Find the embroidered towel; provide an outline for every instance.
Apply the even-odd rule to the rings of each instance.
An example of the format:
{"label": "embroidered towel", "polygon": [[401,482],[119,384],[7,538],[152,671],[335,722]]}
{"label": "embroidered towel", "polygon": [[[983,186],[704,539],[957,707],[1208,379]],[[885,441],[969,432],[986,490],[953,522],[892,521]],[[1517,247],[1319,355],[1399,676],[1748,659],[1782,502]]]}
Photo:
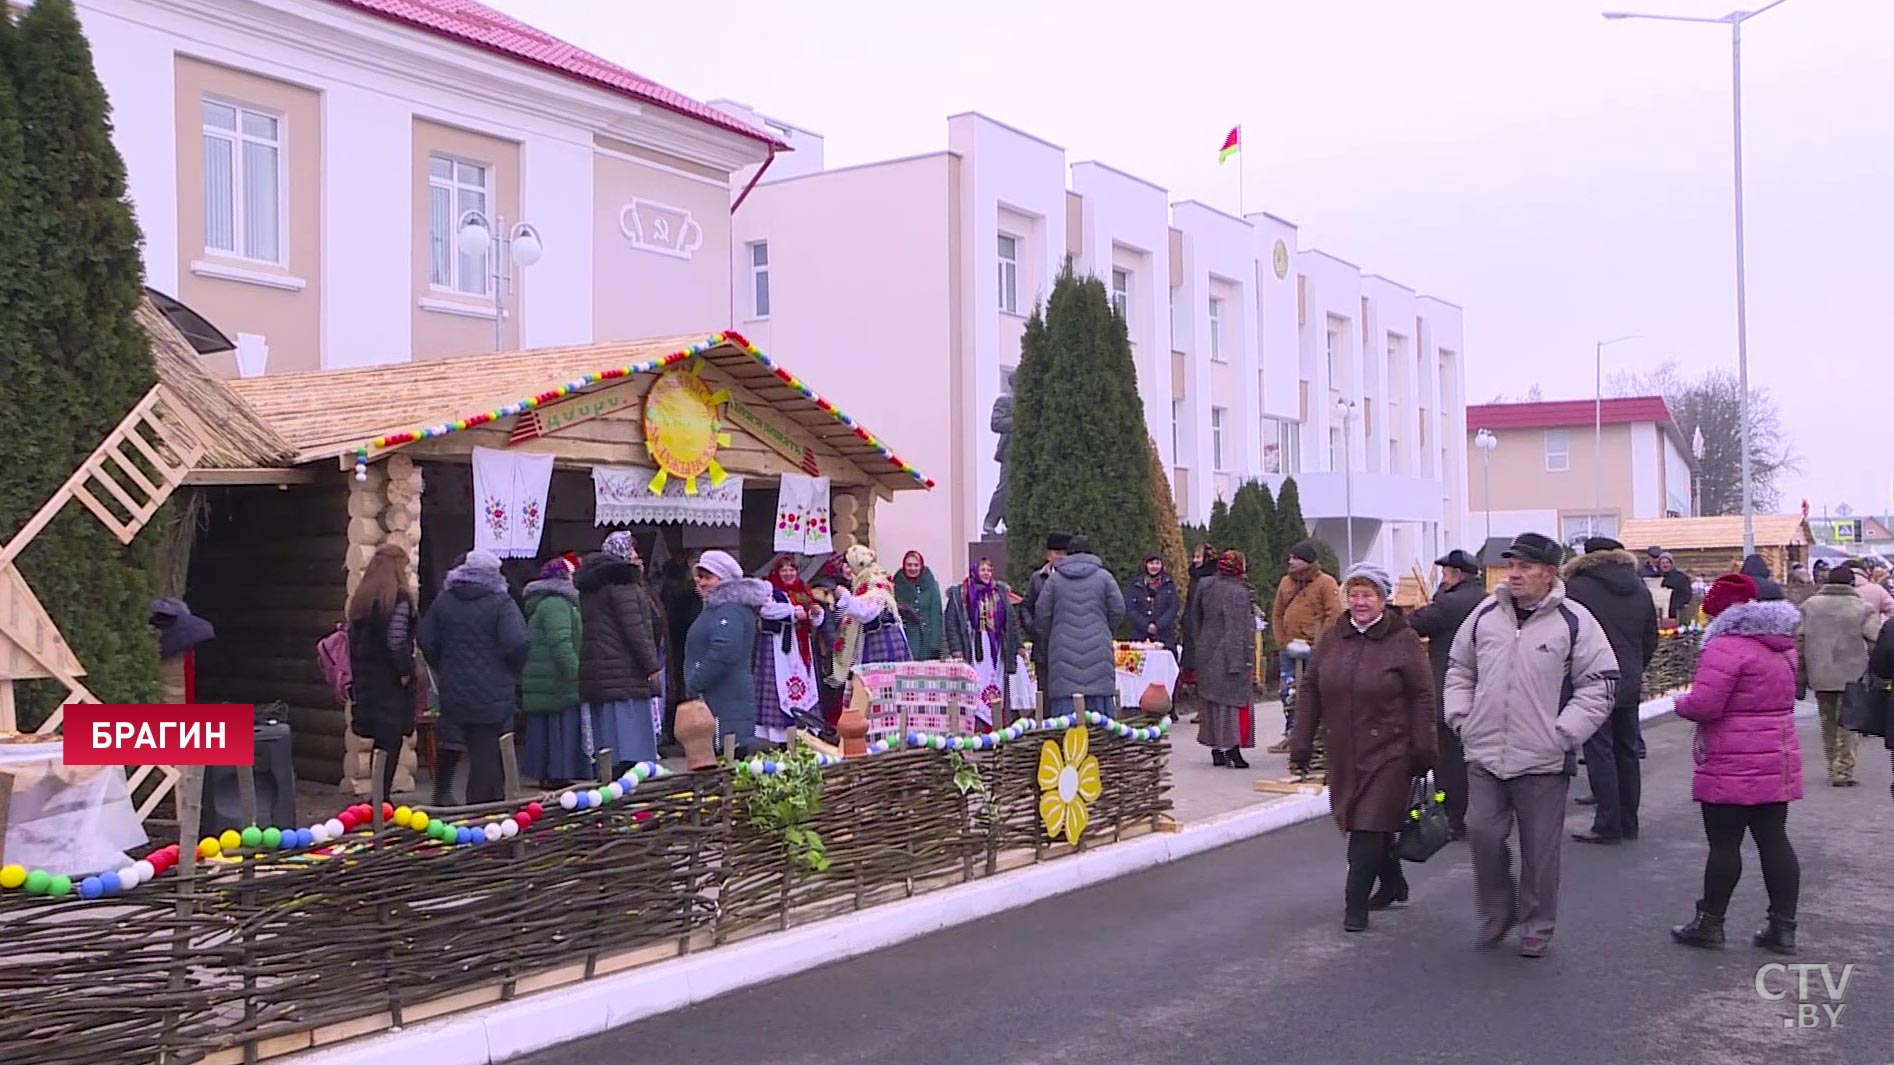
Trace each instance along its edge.
{"label": "embroidered towel", "polygon": [[807,476],[785,473],[780,478],[774,529],[773,549],[779,552],[802,553],[805,547],[807,532],[806,527],[810,506],[810,485]]}
{"label": "embroidered towel", "polygon": [[804,523],[806,532],[803,554],[812,555],[826,554],[833,551],[831,520],[830,480],[826,477],[807,478],[808,483],[809,503]]}
{"label": "embroidered towel", "polygon": [[537,557],[546,516],[546,500],[555,456],[520,453],[477,447],[472,449],[475,514],[474,548],[491,552],[500,557]]}

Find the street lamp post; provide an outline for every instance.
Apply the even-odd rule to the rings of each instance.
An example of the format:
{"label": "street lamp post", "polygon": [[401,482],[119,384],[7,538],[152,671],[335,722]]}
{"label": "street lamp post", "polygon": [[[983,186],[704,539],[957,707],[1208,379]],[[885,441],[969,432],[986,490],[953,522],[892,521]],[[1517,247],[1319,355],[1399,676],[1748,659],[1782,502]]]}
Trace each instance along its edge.
{"label": "street lamp post", "polygon": [[1598,536],[1596,524],[1602,508],[1602,352],[1605,347],[1640,338],[1636,335],[1628,335],[1610,340],[1595,341],[1595,421],[1594,462],[1594,507],[1587,524],[1588,536]]}
{"label": "street lamp post", "polygon": [[1342,424],[1344,450],[1343,457],[1345,489],[1346,531],[1346,544],[1348,556],[1345,566],[1352,566],[1355,562],[1352,497],[1352,451],[1351,424],[1356,412],[1356,406],[1351,400],[1337,398],[1336,413]]}
{"label": "street lamp post", "polygon": [[1476,432],[1475,443],[1481,454],[1483,473],[1483,507],[1485,514],[1485,536],[1482,547],[1482,555],[1486,543],[1490,543],[1492,536],[1491,516],[1490,457],[1497,444],[1496,435],[1483,428]]}
{"label": "street lamp post", "polygon": [[1755,552],[1751,474],[1746,307],[1745,234],[1744,225],[1741,78],[1741,24],[1787,1],[1770,0],[1755,11],[1735,11],[1719,18],[1710,18],[1619,12],[1604,12],[1606,20],[1640,19],[1729,25],[1731,32],[1735,215],[1735,258],[1740,400],[1740,464],[1745,556]]}
{"label": "street lamp post", "polygon": [[523,222],[508,230],[503,216],[495,215],[490,226],[487,217],[477,210],[469,210],[461,216],[457,239],[458,251],[470,257],[486,254],[491,265],[490,279],[494,285],[495,317],[495,351],[505,351],[506,297],[513,291],[514,267],[527,268],[538,262],[543,252],[543,245],[535,227]]}

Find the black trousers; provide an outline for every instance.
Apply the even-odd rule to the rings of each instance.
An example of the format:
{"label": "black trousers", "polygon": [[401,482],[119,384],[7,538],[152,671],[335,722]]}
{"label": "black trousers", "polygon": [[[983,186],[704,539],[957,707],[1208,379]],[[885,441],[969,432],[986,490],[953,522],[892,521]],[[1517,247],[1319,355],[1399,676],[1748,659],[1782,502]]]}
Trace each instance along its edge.
{"label": "black trousers", "polygon": [[468,766],[466,801],[468,805],[497,802],[504,798],[504,778],[500,747],[500,739],[504,725],[462,725],[462,731],[466,749],[464,757]]}
{"label": "black trousers", "polygon": [[1459,736],[1443,723],[1437,726],[1438,761],[1434,771],[1436,781],[1446,796],[1446,805],[1451,825],[1456,833],[1464,833],[1466,826],[1467,796],[1467,772],[1463,748]]}
{"label": "black trousers", "polygon": [[1701,803],[1704,827],[1710,850],[1705,866],[1702,911],[1723,917],[1742,872],[1741,845],[1746,832],[1756,843],[1771,915],[1794,920],[1799,896],[1799,861],[1786,835],[1787,802],[1753,806]]}
{"label": "black trousers", "polygon": [[1595,801],[1593,833],[1607,837],[1637,837],[1639,830],[1639,809],[1641,801],[1641,766],[1639,760],[1643,747],[1637,706],[1615,707],[1609,718],[1584,745],[1585,763],[1591,792]]}
{"label": "black trousers", "polygon": [[1393,847],[1395,837],[1394,833],[1355,831],[1348,834],[1348,868],[1345,886],[1345,905],[1350,910],[1364,910],[1378,881],[1381,887],[1391,893],[1405,894],[1406,883],[1400,860]]}

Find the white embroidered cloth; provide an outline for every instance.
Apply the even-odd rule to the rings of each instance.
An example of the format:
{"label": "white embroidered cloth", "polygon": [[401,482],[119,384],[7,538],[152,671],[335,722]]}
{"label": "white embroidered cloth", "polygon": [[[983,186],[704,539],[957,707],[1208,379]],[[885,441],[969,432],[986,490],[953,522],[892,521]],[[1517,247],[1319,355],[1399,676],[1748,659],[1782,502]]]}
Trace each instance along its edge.
{"label": "white embroidered cloth", "polygon": [[653,469],[629,466],[594,466],[593,473],[595,492],[595,526],[675,523],[736,526],[740,524],[743,493],[743,477],[733,474],[726,476],[722,485],[711,487],[706,480],[700,480],[698,495],[685,495],[683,480],[671,479],[661,493],[653,493],[648,486],[657,473]]}
{"label": "white embroidered cloth", "polygon": [[546,519],[546,500],[555,457],[550,454],[532,454],[477,447],[472,450],[475,513],[473,547],[503,557],[536,558]]}
{"label": "white embroidered cloth", "polygon": [[786,473],[779,477],[778,501],[774,531],[774,550],[808,555],[827,554],[833,551],[830,518],[830,482],[828,478]]}
{"label": "white embroidered cloth", "polygon": [[803,553],[809,555],[829,554],[834,550],[831,525],[831,496],[830,479],[826,477],[809,477],[809,506],[805,523],[806,538]]}

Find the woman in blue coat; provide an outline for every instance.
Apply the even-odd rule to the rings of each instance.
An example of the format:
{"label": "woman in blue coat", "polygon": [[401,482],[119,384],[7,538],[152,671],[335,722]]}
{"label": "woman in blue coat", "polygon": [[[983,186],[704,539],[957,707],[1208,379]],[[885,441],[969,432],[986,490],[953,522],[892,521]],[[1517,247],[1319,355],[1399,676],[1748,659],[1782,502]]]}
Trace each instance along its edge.
{"label": "woman in blue coat", "polygon": [[756,723],[755,693],[752,668],[760,608],[771,600],[771,588],[766,582],[745,577],[737,561],[724,551],[711,550],[701,555],[694,571],[694,583],[705,607],[690,627],[684,646],[684,697],[703,699],[717,720],[718,744],[727,736],[737,736],[737,757],[745,756],[754,738]]}

